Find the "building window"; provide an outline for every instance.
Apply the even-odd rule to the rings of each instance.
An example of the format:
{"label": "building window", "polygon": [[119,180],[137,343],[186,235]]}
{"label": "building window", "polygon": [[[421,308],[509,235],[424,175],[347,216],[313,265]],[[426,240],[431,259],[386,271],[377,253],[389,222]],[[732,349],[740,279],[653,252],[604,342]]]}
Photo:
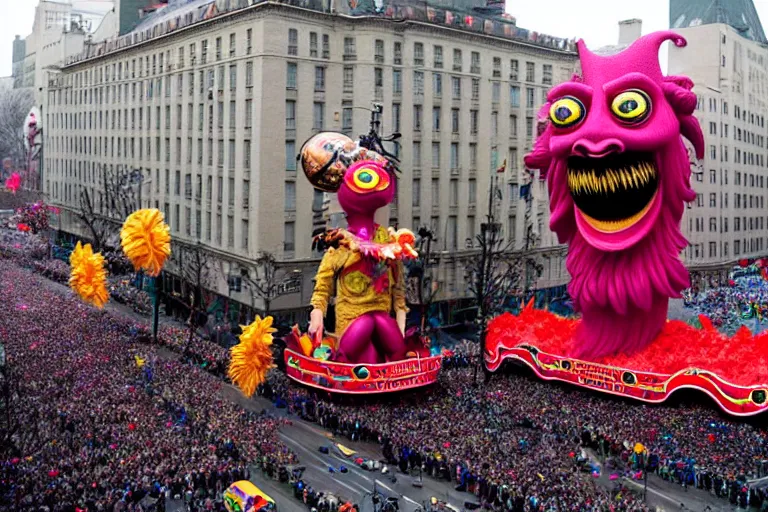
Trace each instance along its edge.
{"label": "building window", "polygon": [[392,129],[395,133],[400,131],[401,115],[401,105],[398,103],[392,103]]}
{"label": "building window", "polygon": [[283,248],[285,252],[293,252],[295,249],[295,222],[285,222],[284,227],[284,248]]}
{"label": "building window", "polygon": [[455,143],[451,143],[450,151],[450,167],[452,171],[459,171],[459,147],[458,143],[453,142]]}
{"label": "building window", "polygon": [[292,100],[286,100],[286,130],[296,130],[296,102]]}
{"label": "building window", "polygon": [[343,70],[343,91],[348,93],[353,91],[354,83],[354,68],[351,66],[345,66]]}
{"label": "building window", "polygon": [[310,57],[314,58],[318,58],[318,34],[315,32],[310,32]]}
{"label": "building window", "polygon": [[421,183],[419,178],[414,178],[412,182],[412,208],[416,208],[420,207],[421,189],[420,183]]}
{"label": "building window", "polygon": [[716,207],[716,200],[717,196],[716,193],[710,193],[709,204],[710,207]]}
{"label": "building window", "polygon": [[247,139],[244,140],[243,155],[243,166],[246,171],[250,171],[251,161],[251,141]]}
{"label": "building window", "polygon": [[423,43],[419,42],[414,42],[414,65],[419,66],[424,66],[424,48]]}
{"label": "building window", "polygon": [[453,52],[453,71],[456,71],[461,72],[462,70],[462,51],[459,49],[454,49]]}
{"label": "building window", "polygon": [[325,91],[325,71],[326,71],[324,66],[315,66],[315,92],[321,92]]}
{"label": "building window", "polygon": [[433,73],[433,96],[436,98],[440,98],[442,95],[442,75],[439,73]]}
{"label": "building window", "polygon": [[288,32],[288,55],[298,55],[298,33],[297,29],[290,28]]}
{"label": "building window", "polygon": [[534,88],[526,88],[526,107],[530,109],[530,108],[534,108],[535,104]]}
{"label": "building window", "polygon": [[461,77],[452,77],[451,81],[452,83],[452,98],[455,100],[461,100]]}
{"label": "building window", "polygon": [[417,141],[418,142],[413,142],[412,164],[414,168],[421,168],[421,143]]}
{"label": "building window", "polygon": [[414,111],[413,115],[414,123],[414,131],[421,131],[422,123],[422,105],[414,105]]}
{"label": "building window", "polygon": [[531,62],[526,62],[526,82],[535,82],[535,63]]}
{"label": "building window", "polygon": [[287,63],[287,72],[286,89],[297,89],[297,63]]}
{"label": "building window", "polygon": [[313,108],[313,130],[321,130],[324,128],[325,116],[325,104],[322,102],[315,102]]}
{"label": "building window", "polygon": [[342,131],[352,131],[353,127],[353,110],[351,106],[344,106],[342,112]]}
{"label": "building window", "polygon": [[440,168],[440,142],[432,142],[432,168]]}
{"label": "building window", "polygon": [[400,42],[394,42],[393,49],[393,61],[395,65],[401,65],[402,63],[402,43]]}
{"label": "building window", "polygon": [[420,71],[414,71],[414,90],[413,94],[416,96],[422,96],[424,93],[424,73]]}
{"label": "building window", "polygon": [[452,109],[451,112],[451,119],[452,133],[457,133],[459,132],[460,120],[460,113],[459,109]]}
{"label": "building window", "polygon": [[291,181],[285,181],[285,197],[284,210],[287,212],[294,212],[296,209],[296,186],[295,182]]}
{"label": "building window", "polygon": [[329,35],[325,34],[323,34],[322,41],[322,58],[325,59],[329,59],[330,57],[330,48]]}
{"label": "building window", "polygon": [[344,37],[344,51],[343,60],[356,60],[356,52],[355,37]]}
{"label": "building window", "polygon": [[480,56],[479,52],[471,52],[471,67],[470,72],[476,74],[480,73]]}
{"label": "building window", "polygon": [[374,55],[376,63],[384,63],[385,60],[384,55],[384,41],[380,39],[376,39],[374,46]]}
{"label": "building window", "polygon": [[297,158],[295,141],[291,140],[292,141],[286,141],[285,146],[285,160],[286,170],[296,172],[296,156]]}
{"label": "building window", "polygon": [[542,83],[546,85],[551,85],[553,80],[552,73],[552,65],[550,64],[544,64],[543,66],[542,79]]}

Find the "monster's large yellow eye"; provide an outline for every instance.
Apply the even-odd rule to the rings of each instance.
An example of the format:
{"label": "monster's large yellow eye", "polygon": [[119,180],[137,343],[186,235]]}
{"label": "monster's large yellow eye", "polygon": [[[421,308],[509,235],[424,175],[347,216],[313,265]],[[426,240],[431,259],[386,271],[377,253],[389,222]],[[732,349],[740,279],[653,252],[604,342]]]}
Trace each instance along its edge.
{"label": "monster's large yellow eye", "polygon": [[380,181],[379,174],[374,170],[363,167],[355,171],[353,177],[354,185],[361,190],[372,190],[376,188]]}
{"label": "monster's large yellow eye", "polygon": [[551,105],[549,113],[551,121],[556,127],[563,128],[572,126],[580,122],[584,117],[586,113],[584,105],[577,99],[571,96],[566,96],[557,100]]}
{"label": "monster's large yellow eye", "polygon": [[635,89],[625,91],[617,95],[613,100],[611,104],[612,113],[622,122],[635,124],[644,121],[650,113],[651,109],[651,102],[649,97],[645,92]]}

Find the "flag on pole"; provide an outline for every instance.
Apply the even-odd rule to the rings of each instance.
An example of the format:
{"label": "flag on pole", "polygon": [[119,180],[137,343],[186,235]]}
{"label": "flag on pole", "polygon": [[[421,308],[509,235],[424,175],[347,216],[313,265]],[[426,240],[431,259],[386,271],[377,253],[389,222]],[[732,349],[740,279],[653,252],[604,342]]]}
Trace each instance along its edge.
{"label": "flag on pole", "polygon": [[496,172],[501,174],[505,172],[507,163],[507,160],[505,159],[502,164],[499,168],[497,168]]}
{"label": "flag on pole", "polygon": [[520,187],[520,198],[523,199],[528,197],[530,193],[531,189],[531,185],[529,184],[525,184]]}

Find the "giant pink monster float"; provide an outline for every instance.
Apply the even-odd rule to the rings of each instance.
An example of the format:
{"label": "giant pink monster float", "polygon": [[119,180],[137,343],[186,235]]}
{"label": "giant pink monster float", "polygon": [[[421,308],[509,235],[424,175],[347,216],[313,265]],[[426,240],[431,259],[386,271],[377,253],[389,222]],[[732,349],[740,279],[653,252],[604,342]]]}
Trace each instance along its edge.
{"label": "giant pink monster float", "polygon": [[[541,112],[545,127],[525,161],[527,167],[543,171],[549,189],[552,231],[569,247],[566,264],[572,279],[567,288],[581,320],[566,320],[527,306],[517,318],[506,314],[490,322],[486,346],[486,362],[491,370],[497,369],[506,357],[525,361],[543,378],[565,380],[611,393],[621,394],[649,401],[663,401],[676,387],[697,387],[716,398],[723,408],[734,414],[753,414],[766,409],[766,392],[763,386],[727,369],[734,364],[708,352],[723,345],[711,339],[714,329],[697,330],[667,320],[668,302],[689,285],[689,274],[679,255],[687,245],[680,226],[686,203],[697,197],[690,184],[690,159],[682,138],[690,140],[698,158],[703,158],[704,138],[697,119],[693,115],[698,100],[687,77],[662,75],[658,59],[660,44],[670,39],[678,48],[686,45],[684,38],[670,31],[648,34],[617,54],[599,55],[589,51],[582,40],[577,44],[583,74],[552,88]],[[736,387],[724,379],[757,386]],[[684,345],[689,352],[679,353]],[[724,367],[726,375],[717,375]]]}

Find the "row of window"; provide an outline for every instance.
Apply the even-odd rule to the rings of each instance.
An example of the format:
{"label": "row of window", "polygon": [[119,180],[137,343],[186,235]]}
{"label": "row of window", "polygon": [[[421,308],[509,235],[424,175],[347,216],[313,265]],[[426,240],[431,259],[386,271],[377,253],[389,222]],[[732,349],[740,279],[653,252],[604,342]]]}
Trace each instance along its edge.
{"label": "row of window", "polygon": [[[735,232],[758,230],[762,230],[768,222],[768,218],[760,217],[737,217],[733,217],[733,227]],[[714,233],[727,233],[729,230],[729,224],[728,217],[720,217],[720,224],[718,229],[718,217],[709,217],[709,232]],[[689,232],[704,232],[704,217],[689,217]]]}
{"label": "row of window", "polygon": [[[734,194],[735,208],[764,208],[764,196],[741,194]],[[712,191],[709,195],[709,208],[718,208],[717,200],[718,193]],[[728,192],[720,192],[721,200],[720,208],[728,208]],[[698,193],[696,197],[696,207],[703,207],[704,203],[703,194]]]}
{"label": "row of window", "polygon": [[[78,88],[118,81],[154,76],[185,67],[185,46],[181,46],[176,50],[168,50],[150,55],[104,65],[63,77],[62,85]],[[215,60],[219,61],[227,57],[231,58],[237,56],[237,33],[230,33],[228,38],[229,44],[226,54],[224,49],[222,36],[216,37],[214,41],[215,47]],[[209,39],[200,40],[200,53],[196,42],[190,43],[187,47],[191,66],[197,65],[198,56],[201,64],[207,64],[209,60]],[[244,54],[249,55],[252,49],[252,29],[245,30],[245,39]]]}
{"label": "row of window", "polygon": [[[172,97],[173,82],[176,82],[175,92],[177,97],[182,97],[187,89],[189,98],[194,97],[196,84],[201,98],[211,97],[213,90],[223,91],[227,83],[225,76],[226,67],[222,65],[217,67],[197,72],[197,81],[195,71],[186,73],[186,88],[184,79],[185,73],[178,73],[153,79],[142,80],[113,85],[98,85],[77,90],[61,88],[49,91],[49,106],[64,105],[99,105],[122,104],[131,100],[141,102],[148,101],[163,96],[167,98]],[[238,83],[238,63],[228,65],[228,85],[230,91],[235,91]],[[253,84],[253,61],[246,61],[245,66],[245,83],[246,91],[251,91]],[[320,68],[323,72],[322,83],[324,84],[324,68]]]}
{"label": "row of window", "polygon": [[[751,239],[734,240],[733,245],[733,257],[758,253],[764,250],[764,239],[760,238],[749,238]],[[711,240],[708,244],[708,258],[716,258],[720,257],[725,258],[729,257],[729,241],[722,241],[722,253],[718,256],[718,242]],[[704,251],[704,243],[690,244],[686,250],[688,259],[700,259],[706,257]]]}
{"label": "row of window", "polygon": [[[348,61],[357,60],[356,37],[347,35],[344,39],[344,49],[343,60]],[[299,56],[299,31],[292,27],[288,32],[288,40],[287,53],[291,56]],[[383,64],[387,62],[384,39],[375,39],[373,51],[375,63]],[[425,47],[423,42],[415,42],[413,46],[413,66],[425,66]],[[444,56],[443,45],[432,45],[432,67],[436,69],[444,69]],[[463,49],[453,48],[452,71],[463,72]],[[319,55],[318,44],[318,34],[314,32],[309,32],[309,57],[317,59]],[[481,53],[473,50],[470,54],[470,73],[479,74],[481,69]],[[396,40],[393,44],[393,53],[392,64],[397,65],[403,65],[402,42]],[[534,62],[526,61],[525,66],[525,82],[536,83],[536,66]],[[551,85],[553,78],[552,64],[542,64],[541,84]],[[509,79],[515,81],[520,80],[519,63],[518,59],[509,59]],[[322,56],[325,60],[330,58],[330,43],[328,34],[322,34]],[[493,76],[497,78],[502,77],[502,62],[501,57],[493,57]]]}

